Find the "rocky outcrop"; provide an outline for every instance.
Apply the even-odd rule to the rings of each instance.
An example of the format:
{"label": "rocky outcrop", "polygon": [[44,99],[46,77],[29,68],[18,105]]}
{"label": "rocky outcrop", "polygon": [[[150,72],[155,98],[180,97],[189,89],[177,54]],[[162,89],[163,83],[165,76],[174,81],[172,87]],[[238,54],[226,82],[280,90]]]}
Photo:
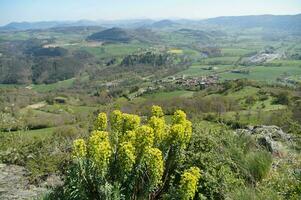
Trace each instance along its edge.
{"label": "rocky outcrop", "polygon": [[240,129],[236,130],[236,133],[241,135],[244,134],[249,135],[255,138],[259,145],[263,146],[264,147],[269,151],[275,155],[279,155],[282,153],[283,147],[282,143],[290,141],[291,139],[290,135],[286,133],[280,128],[276,126],[267,126],[261,125],[263,126],[250,126],[246,129]]}
{"label": "rocky outcrop", "polygon": [[34,199],[38,199],[49,190],[47,188],[54,187],[61,183],[59,177],[55,176],[49,176],[44,184],[38,187],[34,185],[30,184],[26,176],[27,173],[24,167],[13,165],[0,164],[0,200],[21,200]]}

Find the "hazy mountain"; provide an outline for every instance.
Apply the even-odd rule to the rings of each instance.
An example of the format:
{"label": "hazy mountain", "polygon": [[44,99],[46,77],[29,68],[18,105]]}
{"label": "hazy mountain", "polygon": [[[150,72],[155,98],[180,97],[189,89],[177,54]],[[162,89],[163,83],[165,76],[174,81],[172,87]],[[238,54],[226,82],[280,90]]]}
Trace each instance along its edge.
{"label": "hazy mountain", "polygon": [[206,19],[197,21],[197,20],[182,19],[180,20],[170,20],[166,19],[164,20],[156,21],[149,19],[120,20],[104,20],[92,21],[88,20],[70,21],[53,21],[31,22],[13,22],[1,27],[0,26],[0,30],[5,31],[13,31],[35,29],[45,29],[57,27],[88,26],[101,26],[109,28],[117,27],[124,28],[156,28],[154,29],[193,27],[198,28],[203,28],[207,26],[217,26],[243,28],[249,28],[260,27],[268,29],[276,29],[290,31],[301,31],[301,14],[297,15],[265,15],[243,16],[239,16],[219,17]]}
{"label": "hazy mountain", "polygon": [[104,20],[98,21],[100,25],[110,28],[118,27],[123,28],[134,28],[145,27],[150,25],[156,21],[149,19],[134,19],[132,20]]}
{"label": "hazy mountain", "polygon": [[299,15],[268,15],[246,16],[238,16],[222,17],[212,18],[200,21],[202,22],[200,23],[206,23],[212,25],[222,26],[227,27],[248,28],[263,27],[261,28],[271,29],[275,29],[291,31],[300,31],[301,29],[301,14],[297,14]]}
{"label": "hazy mountain", "polygon": [[87,20],[81,20],[77,21],[51,21],[31,22],[13,22],[1,27],[0,26],[0,30],[7,31],[18,31],[36,29],[47,29],[56,27],[60,27],[85,26],[95,26],[100,25],[96,22]]}
{"label": "hazy mountain", "polygon": [[49,21],[45,22],[13,22],[6,25],[0,28],[3,30],[17,30],[15,31],[21,30],[38,29],[45,29],[55,27],[63,23],[64,22],[52,21]]}
{"label": "hazy mountain", "polygon": [[155,22],[150,26],[153,28],[169,28],[174,26],[179,25],[179,24],[171,20],[162,20],[160,21]]}

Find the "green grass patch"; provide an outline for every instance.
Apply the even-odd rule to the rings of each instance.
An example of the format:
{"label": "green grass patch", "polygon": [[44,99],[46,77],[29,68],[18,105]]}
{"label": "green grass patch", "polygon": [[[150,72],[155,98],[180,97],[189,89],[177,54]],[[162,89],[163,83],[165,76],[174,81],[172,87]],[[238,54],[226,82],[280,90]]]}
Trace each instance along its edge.
{"label": "green grass patch", "polygon": [[48,92],[63,88],[68,88],[72,86],[74,82],[75,78],[70,78],[72,79],[66,79],[68,80],[61,81],[51,84],[46,84],[32,85],[32,89],[35,91],[40,92]]}
{"label": "green grass patch", "polygon": [[221,57],[207,58],[202,60],[201,63],[201,64],[216,65],[228,65],[235,64],[239,59],[239,57],[237,56],[231,56],[227,57]]}
{"label": "green grass patch", "polygon": [[221,73],[224,71],[230,70],[235,68],[235,66],[231,65],[213,65],[214,69],[210,70],[207,69],[212,66],[210,65],[192,65],[187,69],[178,73],[177,75],[185,75],[195,77],[201,76],[205,76],[215,74]]}
{"label": "green grass patch", "polygon": [[107,44],[100,47],[81,47],[81,49],[85,50],[98,58],[107,58],[117,56],[123,56],[141,51],[143,49],[147,48],[148,46],[147,44],[135,43],[129,43],[127,44],[121,43],[117,44]]}
{"label": "green grass patch", "polygon": [[243,56],[250,53],[254,52],[254,51],[249,49],[235,48],[223,48],[222,50],[222,54],[225,56],[232,57],[239,56]]}
{"label": "green grass patch", "polygon": [[270,67],[258,66],[246,68],[251,71],[250,72],[249,74],[243,74],[228,72],[224,73],[220,75],[223,80],[240,79],[246,78],[247,79],[260,81],[271,82],[276,82],[277,78],[284,75],[287,76],[294,76],[298,75],[301,76],[301,68],[300,66],[292,65],[286,65],[288,66],[274,67]]}
{"label": "green grass patch", "polygon": [[188,98],[193,96],[194,92],[190,91],[181,90],[181,91],[164,92],[160,92],[152,94],[147,95],[143,96],[148,99],[167,99],[177,97],[184,97]]}

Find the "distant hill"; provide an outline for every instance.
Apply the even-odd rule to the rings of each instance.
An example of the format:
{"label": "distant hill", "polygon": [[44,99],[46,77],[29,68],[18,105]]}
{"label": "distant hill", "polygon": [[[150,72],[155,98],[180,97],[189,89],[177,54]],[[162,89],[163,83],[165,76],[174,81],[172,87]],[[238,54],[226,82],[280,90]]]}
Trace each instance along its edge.
{"label": "distant hill", "polygon": [[13,22],[1,27],[0,26],[0,30],[5,31],[20,31],[27,30],[42,29],[46,29],[58,27],[71,27],[76,26],[74,27],[85,26],[97,26],[98,24],[97,22],[86,20],[81,20],[79,21],[51,21],[31,22]]}
{"label": "distant hill", "polygon": [[123,29],[119,28],[112,28],[99,32],[95,33],[87,37],[89,38],[86,39],[91,40],[98,41],[115,42],[128,42],[133,39],[132,35],[127,31]]}
{"label": "distant hill", "polygon": [[177,30],[176,32],[190,37],[197,38],[205,40],[209,40],[210,38],[210,34],[208,34],[208,32],[203,31],[199,30],[187,29],[179,29],[181,30]]}
{"label": "distant hill", "polygon": [[112,28],[111,28],[93,34],[87,37],[87,40],[99,41],[108,42],[129,42],[133,40],[137,40],[145,42],[151,41],[153,42],[158,40],[159,38],[156,34],[151,31],[151,30],[143,28],[133,29]]}
{"label": "distant hill", "polygon": [[268,29],[275,29],[291,31],[300,31],[301,29],[301,14],[297,14],[299,15],[268,15],[246,16],[238,16],[222,17],[212,18],[200,21],[202,22],[200,23],[205,23],[213,25],[228,27],[247,28],[251,28],[260,27]]}
{"label": "distant hill", "polygon": [[296,15],[265,15],[243,16],[232,16],[211,18],[202,20],[191,20],[187,19],[171,20],[167,19],[158,21],[156,21],[149,19],[123,20],[104,20],[92,21],[88,20],[70,21],[52,21],[30,22],[13,22],[4,26],[0,27],[0,31],[16,31],[36,29],[46,29],[60,27],[68,27],[99,26],[110,28],[116,27],[130,29],[138,28],[161,29],[171,28],[175,29],[186,28],[207,28],[212,26],[216,26],[228,28],[248,28],[261,27],[267,29],[275,29],[289,31],[301,31],[301,14]]}
{"label": "distant hill", "polygon": [[47,22],[14,22],[10,23],[5,26],[1,27],[2,30],[13,30],[17,31],[22,30],[39,29],[45,29],[55,27],[62,23],[62,22],[53,21],[49,21]]}
{"label": "distant hill", "polygon": [[99,26],[66,26],[62,27],[58,27],[50,28],[49,30],[54,32],[67,33],[79,33],[77,34],[90,32],[94,33],[92,32],[97,32],[105,30],[106,28]]}
{"label": "distant hill", "polygon": [[150,26],[150,25],[156,21],[149,19],[135,19],[133,20],[112,20],[108,21],[104,20],[105,21],[99,21],[100,25],[108,28],[112,28],[116,27],[123,28],[138,28]]}
{"label": "distant hill", "polygon": [[179,25],[179,24],[171,20],[162,20],[160,21],[154,22],[151,26],[151,28],[160,28],[158,29],[163,28],[167,28]]}

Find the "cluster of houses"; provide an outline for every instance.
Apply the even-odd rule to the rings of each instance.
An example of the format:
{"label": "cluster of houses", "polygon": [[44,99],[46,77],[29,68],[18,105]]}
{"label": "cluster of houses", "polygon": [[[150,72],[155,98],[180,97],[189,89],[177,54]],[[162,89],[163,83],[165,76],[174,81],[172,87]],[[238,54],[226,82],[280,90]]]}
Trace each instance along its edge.
{"label": "cluster of houses", "polygon": [[214,85],[218,83],[219,82],[219,78],[217,75],[213,75],[197,77],[187,77],[184,75],[180,76],[176,76],[178,77],[172,76],[171,76],[166,79],[158,80],[156,82],[157,84],[172,83],[189,88],[192,88],[199,87],[202,89],[206,88],[206,87]]}
{"label": "cluster of houses", "polygon": [[176,84],[186,87],[201,87],[199,88],[203,89],[210,86],[217,84],[219,80],[219,77],[216,75],[208,75],[210,76],[194,77],[190,77],[179,79],[176,82]]}

